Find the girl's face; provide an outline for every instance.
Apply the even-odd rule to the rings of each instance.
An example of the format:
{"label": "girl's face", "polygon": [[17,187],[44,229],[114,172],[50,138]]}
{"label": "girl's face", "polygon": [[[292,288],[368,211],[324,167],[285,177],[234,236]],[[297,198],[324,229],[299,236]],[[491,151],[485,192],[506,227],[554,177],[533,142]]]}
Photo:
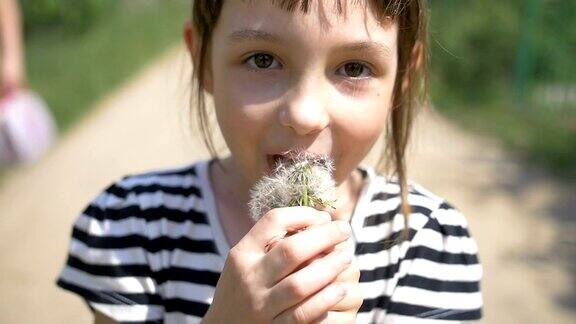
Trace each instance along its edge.
{"label": "girl's face", "polygon": [[352,172],[367,154],[381,133],[392,105],[392,97],[397,65],[397,27],[395,23],[379,24],[368,8],[343,0],[345,12],[340,16],[333,1],[314,1],[308,14],[298,11],[291,13],[273,5],[270,0],[254,1],[225,1],[213,36],[210,60],[211,67],[207,88],[213,95],[218,122],[232,155],[231,160],[245,185],[249,186],[273,167],[272,156],[289,150],[298,149],[331,156],[335,163],[334,178],[339,185],[348,179]]}

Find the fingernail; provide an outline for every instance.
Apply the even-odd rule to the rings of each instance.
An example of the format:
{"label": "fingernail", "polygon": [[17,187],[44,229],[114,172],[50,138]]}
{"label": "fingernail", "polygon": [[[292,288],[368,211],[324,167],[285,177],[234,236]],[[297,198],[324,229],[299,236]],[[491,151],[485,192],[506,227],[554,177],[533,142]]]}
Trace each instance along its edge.
{"label": "fingernail", "polygon": [[352,261],[352,257],[347,251],[343,249],[344,250],[339,251],[339,257],[342,263],[345,264],[350,264]]}
{"label": "fingernail", "polygon": [[343,234],[350,234],[351,230],[350,224],[348,222],[342,221],[337,221],[339,229]]}
{"label": "fingernail", "polygon": [[337,284],[330,286],[327,290],[327,295],[335,299],[338,299],[345,295],[346,291],[345,287],[341,284]]}

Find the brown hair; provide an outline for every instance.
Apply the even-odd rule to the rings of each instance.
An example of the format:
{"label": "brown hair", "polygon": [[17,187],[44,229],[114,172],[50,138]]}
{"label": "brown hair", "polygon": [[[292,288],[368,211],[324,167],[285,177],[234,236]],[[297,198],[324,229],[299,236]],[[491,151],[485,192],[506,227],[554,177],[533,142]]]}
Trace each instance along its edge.
{"label": "brown hair", "polygon": [[[405,229],[398,238],[401,241],[406,239],[409,231],[408,218],[411,211],[407,201],[408,189],[406,162],[406,153],[413,121],[418,107],[422,106],[427,101],[428,66],[427,13],[426,0],[372,0],[359,2],[367,3],[379,22],[389,19],[398,23],[398,66],[394,89],[393,108],[386,127],[386,135],[385,146],[378,162],[377,169],[396,175],[400,186],[401,204],[401,210],[405,219]],[[212,35],[220,14],[224,0],[194,0],[192,14],[192,23],[200,43],[197,61],[198,66],[193,69],[192,81],[196,95],[196,120],[206,146],[213,158],[217,156],[208,116],[202,84],[204,78],[206,59]],[[309,10],[311,0],[269,0],[282,9],[293,12],[297,7],[306,14]],[[341,0],[337,0],[337,7],[339,14],[343,12]]]}

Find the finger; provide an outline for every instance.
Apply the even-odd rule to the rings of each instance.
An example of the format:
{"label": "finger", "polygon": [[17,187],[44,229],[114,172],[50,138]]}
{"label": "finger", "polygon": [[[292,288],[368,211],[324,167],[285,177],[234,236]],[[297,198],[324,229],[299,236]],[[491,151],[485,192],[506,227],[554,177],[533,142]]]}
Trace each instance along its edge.
{"label": "finger", "polygon": [[356,284],[359,283],[360,271],[356,263],[352,262],[350,265],[335,278],[335,281],[341,282],[354,283]]}
{"label": "finger", "polygon": [[[353,244],[350,239],[343,242],[339,243],[332,247],[327,249],[301,264],[295,271],[299,270],[310,264],[319,260],[333,251],[340,250],[351,251],[347,253],[349,253],[354,259]],[[358,278],[355,280],[351,278],[359,277],[359,270],[355,267],[348,267],[347,269],[340,273],[336,279],[336,281],[344,282],[345,281],[358,281]],[[358,271],[357,276],[355,271]]]}
{"label": "finger", "polygon": [[329,254],[330,253],[335,250],[346,250],[350,252],[348,253],[354,257],[354,243],[351,236],[348,239],[333,246],[325,250],[319,254],[315,257],[304,263],[306,265],[317,259]]}
{"label": "finger", "polygon": [[296,231],[310,226],[325,223],[331,221],[331,216],[326,212],[317,211],[314,208],[302,206],[296,206],[294,207],[276,208],[265,214],[250,230],[241,242],[250,250],[256,250],[265,253],[266,246],[276,237],[285,235],[290,232]]}
{"label": "finger", "polygon": [[[346,287],[347,295],[329,310],[333,311],[343,311],[358,310],[363,302],[363,296],[360,289],[359,283],[360,271],[356,264],[353,261],[349,266],[337,275],[333,282],[335,283],[338,282],[344,284]],[[318,259],[316,259],[312,262],[317,262]]]}
{"label": "finger", "polygon": [[[338,274],[336,278],[332,281],[335,283],[341,283],[346,286],[346,296],[330,309],[332,311],[349,311],[353,310],[357,311],[361,306],[363,301],[363,296],[360,289],[359,284],[360,271],[356,265],[352,262],[348,267]],[[324,257],[318,256],[311,260],[308,264],[318,262]]]}
{"label": "finger", "polygon": [[360,289],[359,285],[356,283],[347,283],[349,282],[343,283],[339,283],[346,286],[346,295],[335,305],[330,308],[330,311],[352,311],[357,312],[360,308],[363,302],[363,296]]}
{"label": "finger", "polygon": [[317,293],[309,297],[300,303],[285,310],[272,320],[276,324],[291,323],[309,323],[323,315],[345,295],[345,289],[339,284],[331,284]]}
{"label": "finger", "polygon": [[326,256],[330,254],[331,252],[335,251],[334,249],[330,249],[326,251],[320,253],[314,257],[306,261],[296,268],[294,272],[298,271],[302,269],[315,262],[317,262],[321,260]]}
{"label": "finger", "polygon": [[312,263],[308,266],[288,276],[270,289],[270,304],[276,306],[275,313],[278,313],[295,305],[314,294],[333,282],[337,275],[347,267],[351,263],[351,258],[347,254],[340,251],[334,251],[323,258]]}
{"label": "finger", "polygon": [[352,324],[356,323],[357,313],[355,312],[349,312],[329,311],[310,323],[317,324]]}
{"label": "finger", "polygon": [[[351,255],[354,255],[354,244],[351,237],[348,238],[348,239],[329,248],[318,254],[314,257],[308,260],[303,263],[298,267],[297,267],[295,271],[299,270],[304,267],[319,259],[320,259],[335,250],[341,249],[342,250],[348,250]],[[280,240],[279,240],[273,245],[271,245],[270,249],[272,249],[276,244],[280,242]]]}
{"label": "finger", "polygon": [[300,265],[337,244],[347,239],[350,235],[351,229],[349,224],[344,221],[335,221],[311,226],[305,230],[283,239],[271,250],[266,255],[262,260],[264,268],[267,269],[268,283],[270,287],[292,272],[296,270]]}
{"label": "finger", "polygon": [[354,254],[355,246],[355,244],[352,236],[347,239],[347,240],[335,245],[334,249],[342,249],[350,251],[351,254]]}

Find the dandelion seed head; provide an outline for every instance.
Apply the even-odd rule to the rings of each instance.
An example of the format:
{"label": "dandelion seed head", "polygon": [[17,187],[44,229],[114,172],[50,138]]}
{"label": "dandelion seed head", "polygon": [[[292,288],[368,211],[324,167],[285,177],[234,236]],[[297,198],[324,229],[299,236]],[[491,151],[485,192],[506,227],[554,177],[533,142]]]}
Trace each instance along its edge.
{"label": "dandelion seed head", "polygon": [[301,205],[306,198],[310,201],[307,205],[320,209],[331,205],[336,199],[336,186],[332,176],[334,162],[327,156],[301,152],[289,154],[277,162],[271,175],[262,177],[253,187],[250,192],[249,206],[251,217],[256,221],[262,217],[268,211],[275,208],[295,206]]}

